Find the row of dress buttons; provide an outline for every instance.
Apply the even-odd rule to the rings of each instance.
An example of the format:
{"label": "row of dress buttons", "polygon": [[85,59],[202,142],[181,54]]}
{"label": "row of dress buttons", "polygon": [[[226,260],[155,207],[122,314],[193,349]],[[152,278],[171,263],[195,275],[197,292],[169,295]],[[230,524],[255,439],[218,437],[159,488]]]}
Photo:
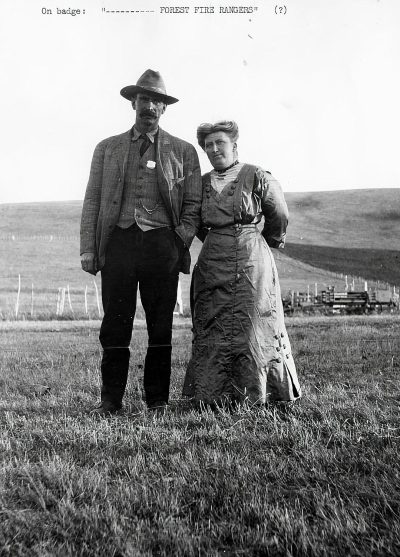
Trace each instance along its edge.
{"label": "row of dress buttons", "polygon": [[[235,185],[238,181],[238,179],[235,179],[233,184],[232,184],[229,193],[228,191],[228,195],[233,196],[236,188],[236,185]],[[210,188],[212,187],[208,183],[205,189],[207,198],[209,198],[211,197]]]}
{"label": "row of dress buttons", "polygon": [[[278,346],[276,347],[276,351],[280,353],[281,349],[285,350],[286,348],[286,344],[282,344],[282,340],[284,337],[284,333],[280,333],[280,335],[276,334],[274,336],[275,340],[278,340]],[[282,361],[280,357],[278,357],[274,360],[278,363],[280,363]],[[286,359],[288,359],[290,358],[290,354],[288,353],[285,354]]]}
{"label": "row of dress buttons", "polygon": [[233,195],[234,195],[237,182],[238,184],[238,179],[236,178],[231,185],[231,188],[229,192],[228,191],[228,195],[232,196]]}
{"label": "row of dress buttons", "polygon": [[235,184],[232,184],[231,187],[230,192],[229,190],[228,195],[232,196],[233,194],[234,196],[235,190],[235,186],[236,188]]}

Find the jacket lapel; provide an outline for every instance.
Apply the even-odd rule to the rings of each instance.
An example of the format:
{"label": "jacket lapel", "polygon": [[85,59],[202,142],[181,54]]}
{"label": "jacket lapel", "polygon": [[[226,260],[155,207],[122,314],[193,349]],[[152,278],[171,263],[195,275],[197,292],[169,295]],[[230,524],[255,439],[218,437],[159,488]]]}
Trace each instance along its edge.
{"label": "jacket lapel", "polygon": [[156,163],[158,183],[160,194],[169,213],[170,213],[174,227],[178,225],[179,219],[175,213],[171,198],[170,185],[168,179],[169,174],[168,169],[170,165],[170,158],[172,147],[170,136],[160,128],[157,137],[157,165]]}
{"label": "jacket lapel", "polygon": [[131,129],[124,134],[121,135],[115,149],[119,167],[121,175],[121,180],[123,184],[124,178],[127,166],[128,158],[129,154],[129,150],[131,139]]}

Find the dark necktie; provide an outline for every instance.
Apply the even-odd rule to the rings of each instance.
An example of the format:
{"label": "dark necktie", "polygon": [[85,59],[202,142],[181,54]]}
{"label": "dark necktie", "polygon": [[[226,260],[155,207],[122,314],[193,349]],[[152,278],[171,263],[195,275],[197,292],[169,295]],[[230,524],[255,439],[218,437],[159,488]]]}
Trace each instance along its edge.
{"label": "dark necktie", "polygon": [[147,135],[148,134],[141,134],[140,137],[141,140],[142,138],[142,143],[140,147],[140,157],[142,157],[147,150],[151,143],[151,141]]}

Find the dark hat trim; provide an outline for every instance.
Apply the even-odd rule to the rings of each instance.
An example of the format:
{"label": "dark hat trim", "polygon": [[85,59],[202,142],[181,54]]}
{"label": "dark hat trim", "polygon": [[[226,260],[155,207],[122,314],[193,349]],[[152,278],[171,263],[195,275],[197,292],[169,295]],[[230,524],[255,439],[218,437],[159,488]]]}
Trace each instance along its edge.
{"label": "dark hat trim", "polygon": [[123,88],[120,92],[121,95],[128,100],[131,101],[134,96],[138,93],[146,93],[162,100],[166,105],[173,104],[179,101],[177,98],[167,95],[164,93],[157,91],[157,88],[145,87],[135,85],[131,85]]}

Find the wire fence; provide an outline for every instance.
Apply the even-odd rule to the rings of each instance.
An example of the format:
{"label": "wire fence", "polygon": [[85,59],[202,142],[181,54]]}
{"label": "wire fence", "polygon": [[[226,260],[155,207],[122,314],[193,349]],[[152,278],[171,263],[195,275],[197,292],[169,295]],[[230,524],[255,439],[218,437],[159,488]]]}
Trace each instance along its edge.
{"label": "wire fence", "polygon": [[14,234],[11,233],[7,234],[0,235],[0,241],[25,241],[27,240],[46,241],[50,242],[55,241],[79,241],[80,237],[79,235],[55,235],[57,234],[52,235],[22,234]]}
{"label": "wire fence", "polygon": [[[400,344],[397,336],[387,336],[389,337],[370,339],[357,338],[349,339],[342,339],[338,340],[332,337],[329,342],[325,339],[319,340],[312,337],[312,343],[309,347],[310,353],[314,350],[316,346],[330,348],[334,346],[337,350],[341,350],[345,346],[354,346],[361,349],[368,347],[375,346],[379,347],[379,354],[376,354],[377,358],[381,354],[400,355]],[[72,350],[88,348],[101,351],[97,336],[93,336],[92,342],[83,341],[81,338],[74,344],[59,346],[47,346],[45,352],[65,352],[69,349]],[[6,352],[19,353],[24,351],[31,352],[39,352],[44,353],[43,347],[33,346],[26,346],[22,348],[19,346],[9,347],[0,345],[1,351]],[[296,334],[289,329],[290,336],[292,344],[298,346],[309,338],[296,339]],[[79,331],[68,329],[63,330],[43,331],[46,332],[65,334],[65,332],[82,332],[82,328]],[[14,330],[9,332],[22,334],[32,332],[41,332],[37,330],[32,329],[30,330]],[[191,327],[191,320],[187,318],[187,327]],[[129,348],[135,348],[132,342]],[[91,326],[91,330],[97,330]],[[143,322],[143,329],[146,327]],[[183,329],[180,325],[179,329]]]}

